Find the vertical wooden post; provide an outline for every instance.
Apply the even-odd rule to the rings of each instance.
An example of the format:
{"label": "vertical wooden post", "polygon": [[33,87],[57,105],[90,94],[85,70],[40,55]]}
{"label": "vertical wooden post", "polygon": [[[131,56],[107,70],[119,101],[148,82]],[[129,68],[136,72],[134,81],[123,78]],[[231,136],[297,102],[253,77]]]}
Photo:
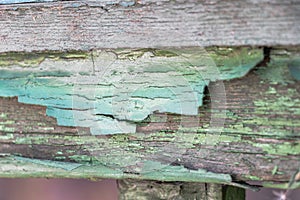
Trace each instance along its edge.
{"label": "vertical wooden post", "polygon": [[243,189],[231,186],[222,186],[221,184],[207,183],[197,183],[175,182],[164,182],[150,181],[138,180],[127,179],[118,181],[119,193],[119,200],[130,200],[134,199],[143,200],[160,200],[164,199],[169,200],[245,200],[245,190]]}

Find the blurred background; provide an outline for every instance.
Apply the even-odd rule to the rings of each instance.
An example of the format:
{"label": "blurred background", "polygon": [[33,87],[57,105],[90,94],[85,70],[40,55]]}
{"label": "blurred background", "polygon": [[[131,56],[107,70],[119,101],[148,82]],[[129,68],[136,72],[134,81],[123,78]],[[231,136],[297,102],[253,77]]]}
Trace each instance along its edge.
{"label": "blurred background", "polygon": [[[80,179],[40,179],[0,179],[0,200],[71,200],[118,200],[118,192],[117,185],[115,180],[108,180],[92,181]],[[275,195],[285,191],[281,190],[269,189],[263,189],[259,192],[255,192],[247,191],[247,200],[300,200],[300,189],[296,190],[290,190],[287,195],[288,199],[281,199]]]}

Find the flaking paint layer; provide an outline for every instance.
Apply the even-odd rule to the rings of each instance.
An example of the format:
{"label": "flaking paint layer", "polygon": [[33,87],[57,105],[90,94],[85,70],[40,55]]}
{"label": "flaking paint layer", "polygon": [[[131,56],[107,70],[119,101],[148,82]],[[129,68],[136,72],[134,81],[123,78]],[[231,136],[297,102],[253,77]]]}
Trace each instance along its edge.
{"label": "flaking paint layer", "polygon": [[47,106],[47,115],[55,117],[59,125],[88,127],[94,135],[102,134],[125,133],[135,132],[136,124],[146,118],[155,111],[189,115],[198,115],[198,107],[202,105],[202,101],[204,89],[210,81],[221,80],[226,80],[243,76],[262,59],[262,49],[242,48],[213,48],[206,50],[185,49],[163,50],[148,49],[136,50],[122,50],[93,52],[88,54],[83,52],[65,53],[51,53],[19,54],[13,53],[0,55],[3,59],[0,63],[1,68],[0,83],[0,96],[8,97],[17,96],[20,102]]}

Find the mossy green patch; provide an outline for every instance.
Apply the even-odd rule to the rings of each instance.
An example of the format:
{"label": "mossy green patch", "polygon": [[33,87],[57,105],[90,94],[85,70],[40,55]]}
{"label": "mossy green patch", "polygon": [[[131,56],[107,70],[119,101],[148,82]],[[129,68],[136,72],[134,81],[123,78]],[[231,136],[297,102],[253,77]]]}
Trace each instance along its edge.
{"label": "mossy green patch", "polygon": [[7,132],[14,132],[15,130],[15,128],[6,126],[7,125],[0,125],[0,131]]}
{"label": "mossy green patch", "polygon": [[0,121],[0,125],[6,125],[13,124],[16,122],[12,120],[8,120],[6,121]]}
{"label": "mossy green patch", "polygon": [[291,142],[286,142],[278,144],[266,144],[256,143],[252,143],[253,146],[261,148],[262,150],[267,152],[268,154],[285,155],[300,155],[300,142],[298,141],[293,142],[295,143]]}
{"label": "mossy green patch", "polygon": [[276,174],[278,170],[278,166],[276,165],[275,165],[272,171],[272,175],[275,175]]}
{"label": "mossy green patch", "polygon": [[256,176],[250,175],[245,175],[246,178],[250,180],[257,181],[261,180],[261,178]]}
{"label": "mossy green patch", "polygon": [[56,129],[53,127],[39,127],[40,130],[48,131]]}
{"label": "mossy green patch", "polygon": [[0,140],[10,140],[14,138],[14,136],[11,132],[11,134],[0,135]]}
{"label": "mossy green patch", "polygon": [[267,90],[266,94],[276,94],[277,92],[275,88],[273,87],[269,87],[268,92]]}
{"label": "mossy green patch", "polygon": [[42,122],[38,122],[37,125],[40,126],[46,126],[46,124]]}
{"label": "mossy green patch", "polygon": [[[281,96],[277,98],[271,98],[267,100],[266,99],[262,100],[256,100],[255,99],[254,104],[256,107],[255,109],[257,113],[266,114],[270,114],[275,112],[278,113],[283,113],[285,112],[290,113],[294,113],[295,115],[299,115],[300,113],[300,100],[295,98],[291,96]],[[293,120],[289,121],[291,120],[285,122],[287,123],[291,122],[289,125],[296,123],[296,121],[294,122]]]}
{"label": "mossy green patch", "polygon": [[17,137],[15,141],[15,144],[28,144],[28,145],[32,144],[32,143],[31,139],[23,137]]}
{"label": "mossy green patch", "polygon": [[5,113],[1,113],[0,116],[0,118],[4,119],[7,118],[7,114]]}

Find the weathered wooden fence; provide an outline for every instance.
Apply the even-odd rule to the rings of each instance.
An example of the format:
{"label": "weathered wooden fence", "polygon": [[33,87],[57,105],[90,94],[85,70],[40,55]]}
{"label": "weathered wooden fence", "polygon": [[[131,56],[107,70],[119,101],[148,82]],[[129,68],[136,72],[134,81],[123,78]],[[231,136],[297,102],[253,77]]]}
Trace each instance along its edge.
{"label": "weathered wooden fence", "polygon": [[[300,0],[264,0],[200,1],[192,0],[172,1],[166,0],[116,1],[12,1],[0,0],[0,177],[19,177],[108,178],[119,179],[120,199],[245,199],[243,188],[256,190],[260,186],[289,189],[299,188],[300,120]],[[255,187],[248,181],[258,181]]]}

